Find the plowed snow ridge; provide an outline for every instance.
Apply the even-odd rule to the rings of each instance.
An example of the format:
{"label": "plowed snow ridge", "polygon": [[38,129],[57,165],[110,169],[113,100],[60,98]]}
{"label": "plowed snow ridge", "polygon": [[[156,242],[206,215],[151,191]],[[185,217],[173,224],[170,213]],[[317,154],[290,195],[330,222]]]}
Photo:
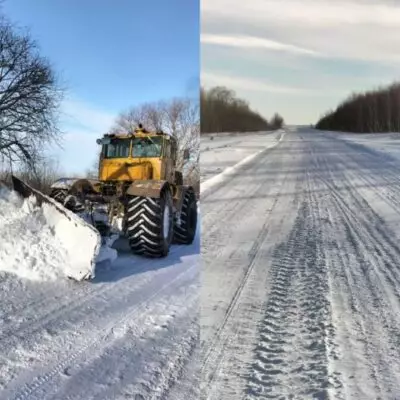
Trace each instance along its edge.
{"label": "plowed snow ridge", "polygon": [[65,275],[64,271],[68,266],[68,253],[54,234],[54,232],[46,221],[43,208],[37,207],[34,196],[23,201],[15,192],[0,187],[0,270],[33,280],[54,280]]}
{"label": "plowed snow ridge", "polygon": [[[62,220],[56,211],[45,202],[39,207],[34,196],[24,199],[20,198],[17,193],[0,186],[0,271],[14,274],[27,279],[38,281],[49,281],[68,276],[73,276],[77,269],[91,258],[91,254],[85,254],[85,249],[93,248],[88,243],[94,240],[93,234],[86,237],[87,243],[81,242],[78,249],[74,241],[75,229],[83,229],[79,227],[75,227],[69,220]],[[99,255],[102,260],[115,257],[115,250],[104,248]]]}

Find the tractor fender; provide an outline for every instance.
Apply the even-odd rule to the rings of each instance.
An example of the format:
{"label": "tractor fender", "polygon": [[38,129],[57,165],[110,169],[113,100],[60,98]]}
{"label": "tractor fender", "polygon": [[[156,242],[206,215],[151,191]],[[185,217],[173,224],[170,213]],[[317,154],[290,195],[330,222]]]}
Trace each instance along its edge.
{"label": "tractor fender", "polygon": [[159,198],[161,194],[164,189],[169,188],[169,183],[165,180],[136,180],[130,184],[126,191],[127,195],[144,197]]}
{"label": "tractor fender", "polygon": [[78,180],[80,180],[77,178],[60,178],[51,185],[51,189],[56,189],[69,190],[74,183]]}
{"label": "tractor fender", "polygon": [[72,193],[86,193],[96,191],[96,187],[99,183],[95,180],[82,178],[61,178],[53,183],[51,186],[51,189],[57,189],[66,190]]}

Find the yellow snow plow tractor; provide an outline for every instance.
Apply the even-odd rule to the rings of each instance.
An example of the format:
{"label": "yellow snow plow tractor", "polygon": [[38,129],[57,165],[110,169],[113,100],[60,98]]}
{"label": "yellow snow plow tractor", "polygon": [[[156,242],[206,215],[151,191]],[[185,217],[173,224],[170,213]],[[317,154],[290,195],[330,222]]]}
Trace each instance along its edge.
{"label": "yellow snow plow tractor", "polygon": [[[98,176],[98,180],[65,178],[57,181],[52,185],[51,197],[72,211],[86,216],[88,221],[97,228],[103,238],[116,234],[128,237],[131,250],[135,253],[150,257],[163,257],[168,254],[171,243],[192,244],[196,233],[197,219],[197,203],[194,188],[183,185],[183,174],[177,167],[178,151],[176,139],[163,132],[148,132],[139,124],[139,128],[128,134],[106,134],[96,141],[101,147]],[[186,159],[190,156],[186,150],[183,157]]]}

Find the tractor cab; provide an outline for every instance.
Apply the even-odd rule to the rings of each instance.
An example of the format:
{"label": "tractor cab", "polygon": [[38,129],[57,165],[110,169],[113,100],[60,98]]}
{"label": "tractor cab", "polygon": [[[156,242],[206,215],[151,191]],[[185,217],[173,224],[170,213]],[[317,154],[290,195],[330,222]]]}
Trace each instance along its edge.
{"label": "tractor cab", "polygon": [[102,181],[123,181],[146,180],[171,180],[175,169],[177,154],[177,146],[175,138],[161,131],[157,132],[150,132],[140,127],[133,132],[128,134],[105,134],[102,138],[97,140],[97,143],[102,146],[100,158],[99,179]]}

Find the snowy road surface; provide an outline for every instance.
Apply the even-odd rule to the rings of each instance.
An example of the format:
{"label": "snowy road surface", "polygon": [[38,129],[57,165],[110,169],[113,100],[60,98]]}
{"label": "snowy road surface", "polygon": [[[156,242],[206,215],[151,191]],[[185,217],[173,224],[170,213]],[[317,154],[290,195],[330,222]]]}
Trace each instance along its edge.
{"label": "snowy road surface", "polygon": [[[338,135],[301,128],[290,128],[279,143],[257,156],[225,179],[218,182],[202,198],[202,236],[201,347],[202,398],[207,399],[400,399],[400,159],[380,150]],[[263,145],[259,135],[251,139]],[[225,139],[234,147],[234,138]]]}
{"label": "snowy road surface", "polygon": [[151,260],[132,256],[121,241],[119,245],[119,258],[111,265],[105,262],[96,267],[96,278],[91,282],[76,282],[63,279],[53,282],[41,282],[26,280],[2,272],[0,277],[0,399],[170,399],[183,399],[188,400],[198,398],[195,386],[187,386],[187,380],[196,380],[199,374],[193,363],[197,353],[199,328],[198,323],[199,238],[192,246],[173,246],[170,255],[164,259]]}

